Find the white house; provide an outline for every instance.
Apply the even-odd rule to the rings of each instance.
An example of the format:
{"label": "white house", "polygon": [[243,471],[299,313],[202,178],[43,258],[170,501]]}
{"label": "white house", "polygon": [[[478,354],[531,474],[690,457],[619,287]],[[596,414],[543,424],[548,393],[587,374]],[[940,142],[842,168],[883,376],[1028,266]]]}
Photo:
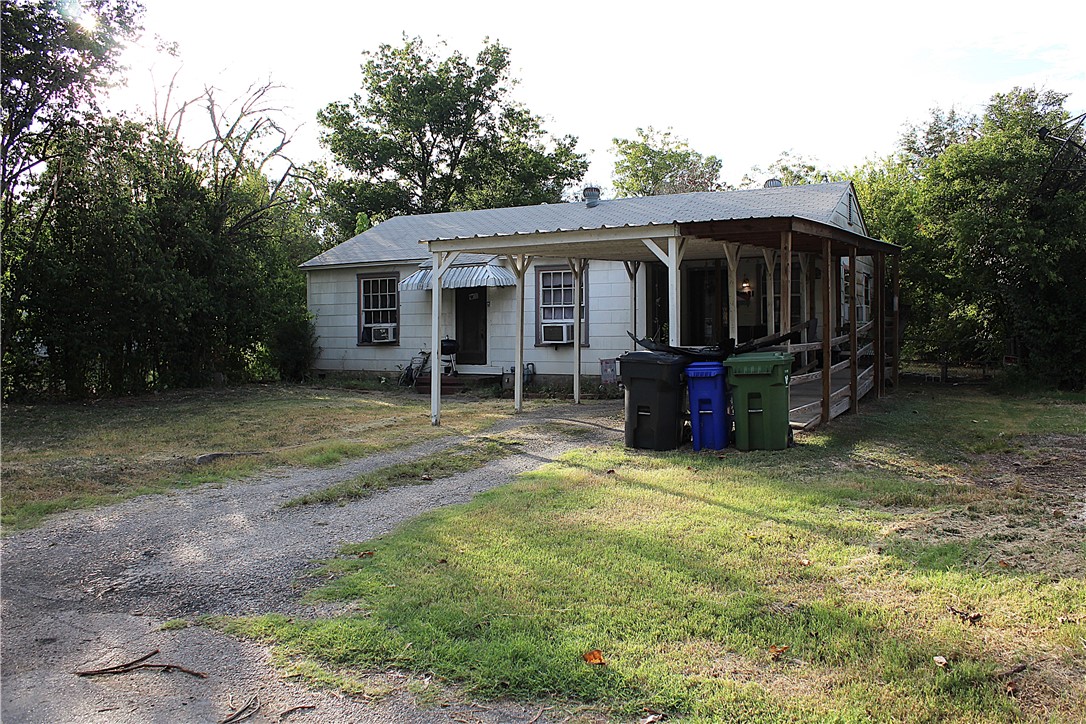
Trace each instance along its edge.
{"label": "white house", "polygon": [[[681,345],[711,345],[732,337],[741,342],[794,327],[810,335],[792,349],[805,355],[825,342],[841,347],[841,330],[871,327],[877,290],[887,288],[883,259],[900,249],[868,236],[851,182],[605,200],[589,193],[583,202],[409,216],[390,219],[306,262],[309,310],[314,314],[320,348],[318,370],[393,372],[447,336],[459,342],[457,365],[461,375],[493,375],[534,365],[536,374],[581,376],[599,374],[600,360],[615,358],[632,347],[627,331]],[[432,293],[435,263],[442,279],[439,300]],[[519,299],[523,299],[523,325],[517,324]],[[782,283],[791,291],[781,297]],[[833,281],[825,295],[825,279]]]}

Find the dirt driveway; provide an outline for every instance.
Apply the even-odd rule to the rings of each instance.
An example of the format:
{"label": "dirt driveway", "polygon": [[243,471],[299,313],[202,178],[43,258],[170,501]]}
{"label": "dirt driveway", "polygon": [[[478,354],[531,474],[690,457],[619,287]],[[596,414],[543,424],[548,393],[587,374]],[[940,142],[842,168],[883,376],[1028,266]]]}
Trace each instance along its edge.
{"label": "dirt driveway", "polygon": [[[314,560],[331,556],[342,543],[369,540],[430,509],[468,501],[477,493],[512,481],[518,473],[533,469],[573,448],[622,440],[621,402],[603,401],[577,406],[555,405],[505,421],[490,432],[514,430],[525,443],[521,452],[476,470],[421,486],[397,487],[352,504],[281,508],[284,501],[360,474],[443,449],[463,440],[454,436],[320,470],[278,469],[245,481],[165,495],[146,496],[102,509],[57,515],[37,529],[7,536],[2,543],[2,714],[3,722],[219,722],[259,707],[247,722],[313,722],[548,721],[540,706],[479,704],[458,700],[454,692],[423,709],[392,674],[393,692],[373,702],[280,679],[265,647],[198,626],[162,628],[169,621],[207,614],[314,613],[297,600],[313,582]],[[175,664],[208,675],[203,679],[181,671],[140,670],[119,675],[77,677],[73,672],[129,662],[157,649],[160,653],[147,663]],[[551,422],[581,429],[574,437],[540,424]]]}

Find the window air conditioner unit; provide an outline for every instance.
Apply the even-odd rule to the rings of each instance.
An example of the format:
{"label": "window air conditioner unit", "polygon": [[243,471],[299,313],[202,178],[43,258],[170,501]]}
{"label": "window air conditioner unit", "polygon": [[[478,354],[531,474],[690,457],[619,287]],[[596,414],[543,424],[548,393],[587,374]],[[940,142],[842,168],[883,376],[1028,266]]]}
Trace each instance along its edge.
{"label": "window air conditioner unit", "polygon": [[397,341],[397,328],[395,324],[383,324],[381,325],[375,325],[371,327],[371,339],[373,343],[391,343]]}
{"label": "window air conditioner unit", "polygon": [[546,323],[542,325],[542,342],[549,344],[568,344],[573,342],[573,324],[569,323]]}

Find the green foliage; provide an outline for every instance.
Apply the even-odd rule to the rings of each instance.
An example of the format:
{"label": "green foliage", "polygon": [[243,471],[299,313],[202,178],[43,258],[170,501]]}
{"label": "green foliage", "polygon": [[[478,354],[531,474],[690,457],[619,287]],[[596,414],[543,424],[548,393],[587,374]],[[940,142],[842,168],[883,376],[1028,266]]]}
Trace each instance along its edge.
{"label": "green foliage", "polygon": [[325,130],[321,140],[350,175],[329,182],[330,213],[344,236],[355,230],[359,212],[375,220],[400,215],[560,201],[565,188],[582,177],[588,165],[583,155],[576,152],[576,137],[551,138],[543,128],[541,119],[509,99],[514,81],[510,74],[509,50],[499,43],[486,42],[473,62],[457,51],[442,59],[419,38],[405,39],[401,48],[383,44],[362,66],[362,91],[347,102],[330,103],[317,116]]}
{"label": "green foliage", "polygon": [[723,161],[712,155],[705,156],[691,149],[686,140],[675,137],[672,130],[658,132],[650,126],[646,129],[637,128],[637,139],[613,138],[613,147],[616,157],[613,182],[617,196],[628,197],[707,191],[722,191],[727,187],[719,179]]}
{"label": "green foliage", "polygon": [[319,354],[318,339],[312,318],[307,315],[296,313],[281,320],[276,327],[271,342],[271,351],[280,379],[290,381],[302,381],[307,378]]}
{"label": "green foliage", "polygon": [[799,154],[794,154],[786,150],[765,170],[755,165],[744,177],[740,184],[740,188],[752,188],[759,187],[769,178],[774,178],[780,180],[784,186],[813,184],[839,180],[845,177],[839,173],[829,171],[819,167],[817,160],[811,159]]}
{"label": "green foliage", "polygon": [[1062,191],[1051,197],[1039,193],[1040,182],[1055,150],[1037,137],[1039,128],[1057,126],[1067,118],[1062,94],[1020,88],[994,96],[980,119],[936,110],[927,126],[911,127],[902,138],[898,154],[858,169],[854,177],[872,235],[902,245],[902,305],[908,347],[913,353],[957,362],[996,358],[1006,342],[1018,342],[1028,371],[1058,385],[1080,389],[1086,381],[1086,338],[1076,320],[1086,319],[1086,193]]}

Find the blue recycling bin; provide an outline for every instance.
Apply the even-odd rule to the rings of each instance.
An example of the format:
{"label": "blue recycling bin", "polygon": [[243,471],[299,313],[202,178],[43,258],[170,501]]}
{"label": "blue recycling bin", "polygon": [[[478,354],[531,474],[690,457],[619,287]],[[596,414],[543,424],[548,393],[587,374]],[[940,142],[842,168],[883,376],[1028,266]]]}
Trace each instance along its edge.
{"label": "blue recycling bin", "polygon": [[727,411],[726,372],[722,362],[695,362],[686,367],[686,372],[688,383],[689,405],[692,431],[693,449],[697,451],[702,449],[721,450],[727,447],[731,424]]}

